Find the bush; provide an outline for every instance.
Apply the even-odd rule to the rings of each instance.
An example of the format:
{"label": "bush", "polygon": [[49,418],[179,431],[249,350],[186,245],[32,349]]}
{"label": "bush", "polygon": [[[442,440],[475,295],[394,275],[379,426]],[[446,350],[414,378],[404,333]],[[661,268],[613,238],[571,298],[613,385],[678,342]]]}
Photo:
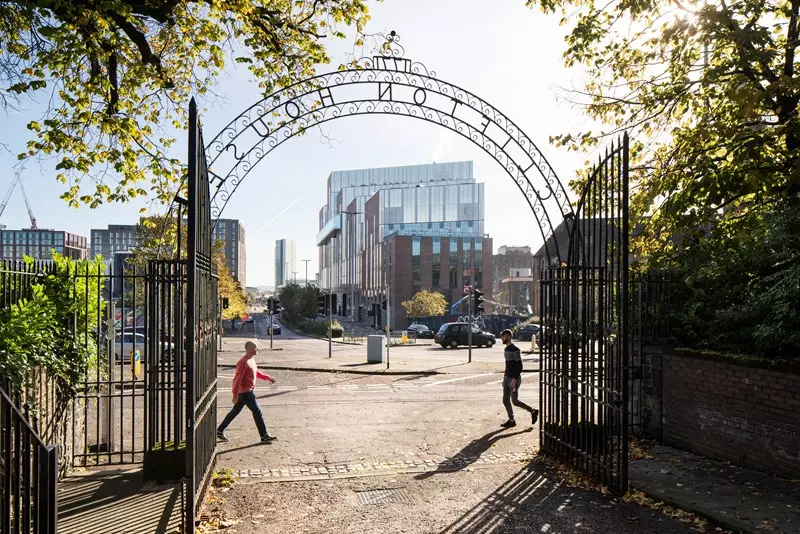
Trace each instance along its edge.
{"label": "bush", "polygon": [[751,355],[769,359],[800,359],[800,219],[800,210],[789,207],[780,211],[774,210],[757,217],[751,216],[747,223],[737,225],[735,233],[723,223],[711,228],[706,235],[684,243],[683,249],[670,261],[672,334],[678,342],[691,347]]}
{"label": "bush", "polygon": [[[74,262],[60,255],[54,255],[55,269],[38,279],[39,283],[32,285],[19,301],[0,311],[0,375],[8,378],[16,390],[31,388],[34,371],[43,371],[56,378],[67,393],[73,393],[90,368],[96,365],[97,346],[95,340],[88,338],[84,344],[74,336],[74,331],[87,332],[99,323],[100,311],[104,303],[97,293],[98,284],[93,282],[89,284],[75,283],[74,275],[100,276],[103,262]],[[4,279],[0,292],[13,289],[8,285],[16,283],[13,279]]]}

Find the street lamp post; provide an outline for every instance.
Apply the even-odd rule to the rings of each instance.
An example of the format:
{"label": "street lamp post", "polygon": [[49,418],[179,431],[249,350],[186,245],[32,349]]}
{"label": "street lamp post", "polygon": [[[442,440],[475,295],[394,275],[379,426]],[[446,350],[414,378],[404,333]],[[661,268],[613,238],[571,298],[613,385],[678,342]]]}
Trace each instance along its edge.
{"label": "street lamp post", "polygon": [[308,271],[308,263],[312,260],[305,260],[303,259],[299,261],[301,261],[305,263],[305,278],[306,286],[310,285],[309,284]]}

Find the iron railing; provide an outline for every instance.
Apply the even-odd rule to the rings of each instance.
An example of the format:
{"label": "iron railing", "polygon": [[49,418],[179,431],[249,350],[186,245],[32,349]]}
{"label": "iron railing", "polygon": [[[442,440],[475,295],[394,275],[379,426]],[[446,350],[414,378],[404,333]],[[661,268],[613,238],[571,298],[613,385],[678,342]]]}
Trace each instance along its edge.
{"label": "iron railing", "polygon": [[57,526],[58,447],[51,445],[45,445],[31,424],[31,415],[27,406],[21,412],[17,404],[11,397],[7,382],[0,390],[0,532],[12,534],[55,534]]}
{"label": "iron railing", "polygon": [[627,490],[630,340],[629,308],[628,139],[626,135],[619,143],[615,143],[592,169],[579,201],[575,219],[566,221],[570,237],[566,262],[545,268],[541,278],[540,308],[542,316],[540,392],[542,448],[600,480],[617,493]]}

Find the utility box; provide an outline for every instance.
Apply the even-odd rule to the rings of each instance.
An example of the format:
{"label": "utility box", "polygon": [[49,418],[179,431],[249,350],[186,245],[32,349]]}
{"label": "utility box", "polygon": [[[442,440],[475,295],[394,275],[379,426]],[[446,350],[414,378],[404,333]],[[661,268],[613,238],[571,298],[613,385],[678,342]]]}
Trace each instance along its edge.
{"label": "utility box", "polygon": [[381,335],[370,335],[368,338],[367,349],[368,347],[368,363],[384,363],[385,344],[386,338]]}

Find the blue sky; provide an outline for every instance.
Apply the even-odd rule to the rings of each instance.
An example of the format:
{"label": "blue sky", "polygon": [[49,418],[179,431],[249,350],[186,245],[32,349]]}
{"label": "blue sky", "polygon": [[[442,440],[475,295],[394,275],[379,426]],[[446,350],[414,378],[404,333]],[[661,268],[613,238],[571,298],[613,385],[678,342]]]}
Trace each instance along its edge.
{"label": "blue sky", "polygon": [[[328,123],[324,130],[334,141],[328,144],[316,131],[290,141],[268,156],[244,181],[226,209],[224,217],[241,219],[247,231],[247,285],[272,285],[274,280],[274,240],[287,237],[297,242],[298,259],[310,259],[309,272],[316,273],[317,251],[315,244],[318,210],[324,202],[326,178],[331,171],[447,161],[474,160],[477,179],[486,183],[486,230],[494,240],[495,249],[503,244],[539,246],[542,242],[534,218],[520,192],[500,166],[473,144],[434,125],[408,118],[377,116],[344,119]],[[537,143],[564,183],[590,158],[548,145],[548,136],[585,126],[580,111],[561,101],[563,88],[579,84],[581,72],[568,72],[562,62],[564,28],[558,27],[558,18],[525,8],[523,0],[480,1],[476,0],[388,0],[370,4],[373,17],[367,32],[398,31],[407,56],[436,71],[438,78],[460,85],[488,101],[515,121]],[[64,189],[54,178],[52,167],[46,162],[29,162],[23,176],[39,227],[63,229],[88,236],[90,228],[135,222],[142,203],[73,209],[57,198]],[[246,70],[232,68],[220,79],[216,92],[224,97],[203,113],[205,139],[211,139],[230,119],[259,98],[257,85]],[[14,151],[22,149],[29,134],[23,125],[41,115],[40,107],[30,102],[24,114],[7,116],[0,140]],[[21,195],[17,189],[0,222],[11,228],[27,227],[29,223]],[[4,196],[13,175],[14,157],[0,153],[0,196]],[[330,48],[334,68],[352,48],[350,42],[335,42]],[[184,154],[185,143],[180,143],[177,154]]]}

